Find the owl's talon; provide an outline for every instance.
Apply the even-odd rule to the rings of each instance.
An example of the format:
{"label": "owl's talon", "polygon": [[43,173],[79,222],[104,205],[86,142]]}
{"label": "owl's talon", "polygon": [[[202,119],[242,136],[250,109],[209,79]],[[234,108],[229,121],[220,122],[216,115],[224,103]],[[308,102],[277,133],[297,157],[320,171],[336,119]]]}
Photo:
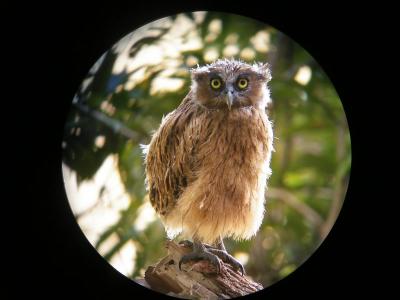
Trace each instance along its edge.
{"label": "owl's talon", "polygon": [[180,270],[181,270],[181,265],[191,261],[195,261],[206,260],[208,261],[215,266],[217,270],[218,275],[221,271],[221,263],[217,255],[211,253],[206,250],[202,251],[195,251],[185,255],[181,258],[178,265]]}
{"label": "owl's talon", "polygon": [[227,252],[223,250],[217,249],[209,249],[209,251],[219,257],[222,261],[231,265],[236,271],[240,270],[242,276],[246,275],[245,274],[245,271],[243,265],[235,258]]}
{"label": "owl's talon", "polygon": [[[188,248],[193,248],[193,242],[188,240],[183,240],[178,243],[178,244]],[[208,244],[203,243],[203,246],[207,248],[205,249],[218,249]]]}
{"label": "owl's talon", "polygon": [[179,242],[179,245],[183,245],[185,247],[189,248],[193,248],[193,242],[192,242],[188,240],[183,240]]}

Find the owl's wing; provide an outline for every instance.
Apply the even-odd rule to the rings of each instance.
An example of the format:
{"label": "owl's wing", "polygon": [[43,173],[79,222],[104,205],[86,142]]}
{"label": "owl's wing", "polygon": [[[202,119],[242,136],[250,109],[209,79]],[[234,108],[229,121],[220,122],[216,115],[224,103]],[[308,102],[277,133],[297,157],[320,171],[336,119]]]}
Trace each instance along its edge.
{"label": "owl's wing", "polygon": [[146,150],[146,180],[150,201],[157,212],[161,215],[165,215],[173,208],[179,197],[188,184],[194,180],[196,164],[196,158],[195,151],[197,142],[196,139],[195,127],[193,121],[195,110],[189,99],[185,99],[177,109],[166,116],[162,121],[160,127],[153,136],[151,141]]}

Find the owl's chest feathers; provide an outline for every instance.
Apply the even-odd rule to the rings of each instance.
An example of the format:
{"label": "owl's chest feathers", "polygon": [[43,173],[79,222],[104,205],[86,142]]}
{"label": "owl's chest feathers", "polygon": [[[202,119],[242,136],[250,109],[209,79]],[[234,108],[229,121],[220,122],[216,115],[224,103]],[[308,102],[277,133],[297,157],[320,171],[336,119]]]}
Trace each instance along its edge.
{"label": "owl's chest feathers", "polygon": [[187,127],[192,139],[196,142],[195,160],[197,164],[193,182],[184,190],[176,204],[175,208],[165,220],[168,228],[180,228],[190,236],[195,234],[204,241],[212,241],[219,236],[231,236],[235,238],[249,238],[257,231],[261,223],[264,210],[264,193],[267,179],[269,175],[269,164],[272,132],[266,114],[253,108],[232,111],[227,114],[217,112],[209,112],[199,115],[191,120],[191,125]]}
{"label": "owl's chest feathers", "polygon": [[[253,108],[248,107],[226,112],[213,111],[206,113],[201,123],[203,125],[200,129],[199,135],[197,159],[201,162],[202,169],[219,173],[224,176],[220,180],[227,180],[226,176],[236,174],[236,176],[243,174],[251,175],[257,171],[259,165],[264,161],[268,159],[269,151],[269,142],[271,134],[268,120],[265,113]],[[196,120],[193,125],[196,126]]]}

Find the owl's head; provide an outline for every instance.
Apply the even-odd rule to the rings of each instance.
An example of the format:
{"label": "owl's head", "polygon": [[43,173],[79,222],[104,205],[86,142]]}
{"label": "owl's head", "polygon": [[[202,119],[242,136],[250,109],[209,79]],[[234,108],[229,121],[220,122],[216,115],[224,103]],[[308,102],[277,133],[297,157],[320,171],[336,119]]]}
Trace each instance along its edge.
{"label": "owl's head", "polygon": [[252,65],[236,60],[220,59],[211,64],[196,68],[191,70],[192,76],[192,85],[191,90],[194,99],[204,106],[208,108],[229,109],[227,110],[248,106],[253,106],[259,108],[264,109],[270,100],[270,94],[267,84],[271,79],[270,69],[268,63],[256,63]]}

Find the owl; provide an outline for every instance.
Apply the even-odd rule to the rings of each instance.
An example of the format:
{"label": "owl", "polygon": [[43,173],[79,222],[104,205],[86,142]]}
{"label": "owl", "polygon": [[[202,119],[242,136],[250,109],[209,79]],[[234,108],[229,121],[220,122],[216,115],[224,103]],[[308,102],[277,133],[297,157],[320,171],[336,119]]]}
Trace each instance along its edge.
{"label": "owl", "polygon": [[267,181],[271,173],[270,164],[273,135],[271,124],[266,113],[266,106],[270,100],[270,93],[267,84],[271,79],[270,69],[267,63],[249,64],[236,60],[220,59],[211,64],[191,69],[192,84],[189,92],[178,107],[163,118],[159,127],[151,138],[150,144],[144,147],[146,180],[146,185],[150,201],[165,227],[168,237],[172,239],[179,234],[186,239],[181,242],[192,248],[192,252],[182,257],[179,266],[190,261],[207,260],[216,267],[218,273],[221,269],[221,260],[231,265],[243,275],[244,269],[240,262],[228,253],[223,242],[223,238],[248,239],[254,236],[260,227],[264,216],[265,192]]}

